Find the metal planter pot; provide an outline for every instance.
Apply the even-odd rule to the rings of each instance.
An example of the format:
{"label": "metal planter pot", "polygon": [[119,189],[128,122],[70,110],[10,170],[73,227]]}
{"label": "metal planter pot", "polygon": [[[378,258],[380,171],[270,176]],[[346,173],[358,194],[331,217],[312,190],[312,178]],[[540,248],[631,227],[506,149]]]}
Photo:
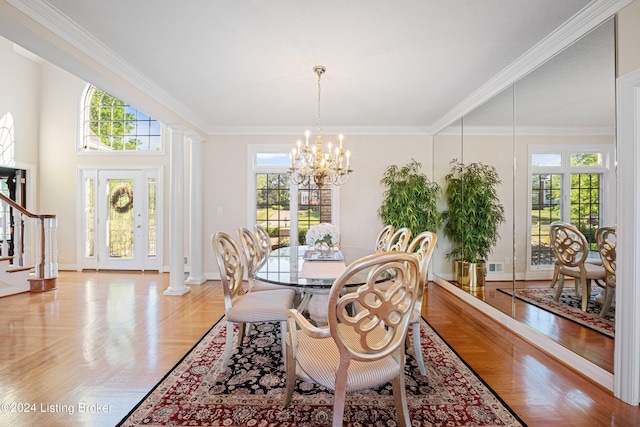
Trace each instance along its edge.
{"label": "metal planter pot", "polygon": [[456,281],[465,289],[474,289],[480,287],[484,287],[486,279],[487,269],[485,260],[477,263],[471,263],[464,261],[455,261],[455,265]]}

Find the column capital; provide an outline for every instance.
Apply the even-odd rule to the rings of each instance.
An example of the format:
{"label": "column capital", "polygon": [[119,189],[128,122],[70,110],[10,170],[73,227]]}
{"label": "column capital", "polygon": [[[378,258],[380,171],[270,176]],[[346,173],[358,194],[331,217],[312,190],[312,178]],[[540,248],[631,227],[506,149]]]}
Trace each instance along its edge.
{"label": "column capital", "polygon": [[180,134],[185,135],[188,131],[188,129],[182,125],[178,123],[172,123],[174,124],[170,124],[166,125],[170,128],[172,134]]}
{"label": "column capital", "polygon": [[192,132],[188,132],[186,136],[190,139],[191,143],[202,143],[204,140],[204,138],[200,136],[200,134]]}

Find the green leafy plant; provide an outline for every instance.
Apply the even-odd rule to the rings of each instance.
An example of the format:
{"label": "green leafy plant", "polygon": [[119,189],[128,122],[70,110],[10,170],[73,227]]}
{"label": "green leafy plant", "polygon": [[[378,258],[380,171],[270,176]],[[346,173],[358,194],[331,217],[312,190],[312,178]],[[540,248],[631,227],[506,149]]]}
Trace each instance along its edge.
{"label": "green leafy plant", "polygon": [[413,158],[410,163],[402,167],[391,165],[387,167],[380,182],[385,188],[382,203],[378,210],[378,214],[384,224],[390,224],[396,228],[407,227],[416,235],[424,231],[436,231],[440,224],[440,215],[437,210],[437,199],[441,190],[438,184],[430,181],[426,175],[420,171],[422,165]]}
{"label": "green leafy plant", "polygon": [[465,261],[473,263],[485,260],[499,239],[498,226],[505,221],[504,208],[499,199],[497,192],[497,186],[502,183],[495,167],[481,163],[472,163],[465,165],[454,159],[451,163],[451,172],[445,176],[446,187],[445,195],[449,209],[442,213],[442,219],[444,223],[443,233],[452,243],[454,248],[447,256],[459,261]]}

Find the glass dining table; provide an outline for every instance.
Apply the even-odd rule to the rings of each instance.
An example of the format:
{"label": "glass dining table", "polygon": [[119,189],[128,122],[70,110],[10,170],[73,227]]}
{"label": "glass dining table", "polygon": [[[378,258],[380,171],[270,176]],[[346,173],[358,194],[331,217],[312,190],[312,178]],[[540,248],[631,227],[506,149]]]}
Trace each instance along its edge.
{"label": "glass dining table", "polygon": [[[333,254],[328,258],[319,258],[317,252],[308,246],[302,245],[295,247],[284,247],[273,250],[265,261],[255,274],[255,279],[265,282],[295,288],[300,296],[300,301],[296,308],[301,312],[308,311],[311,318],[315,320],[322,320],[326,307],[321,305],[326,303],[326,297],[334,281],[350,263],[363,257],[374,253],[374,249],[344,246],[334,250]],[[355,287],[366,282],[368,272],[364,271],[350,278],[350,283]]]}

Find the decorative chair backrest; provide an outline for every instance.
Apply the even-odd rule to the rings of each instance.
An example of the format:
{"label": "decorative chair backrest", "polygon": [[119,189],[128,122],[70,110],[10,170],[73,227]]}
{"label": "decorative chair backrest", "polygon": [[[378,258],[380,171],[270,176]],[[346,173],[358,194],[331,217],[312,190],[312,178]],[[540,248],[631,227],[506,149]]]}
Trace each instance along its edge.
{"label": "decorative chair backrest", "polygon": [[250,277],[253,277],[259,267],[262,260],[261,257],[261,253],[258,240],[256,234],[251,230],[245,227],[240,227],[238,230],[238,235],[240,240],[242,251],[246,264],[247,272]]}
{"label": "decorative chair backrest", "polygon": [[237,244],[230,235],[224,232],[218,232],[211,236],[211,239],[219,270],[224,293],[225,306],[226,310],[230,309],[235,298],[244,294],[245,290],[243,286],[244,266],[243,259]]}
{"label": "decorative chair backrest", "polygon": [[407,253],[416,256],[420,264],[420,281],[422,286],[426,285],[428,278],[428,270],[430,262],[437,240],[437,236],[434,232],[426,231],[421,233],[412,240],[407,249]]}
{"label": "decorative chair backrest", "polygon": [[376,241],[376,245],[375,252],[384,252],[388,250],[389,242],[394,230],[394,225],[386,225],[380,232],[377,237]]}
{"label": "decorative chair backrest", "polygon": [[571,224],[557,221],[550,224],[550,233],[551,245],[558,263],[570,267],[578,267],[583,265],[588,255],[588,244],[584,235],[579,231],[577,227]]}
{"label": "decorative chair backrest", "polygon": [[405,252],[407,248],[411,238],[411,229],[404,227],[395,231],[391,237],[388,244],[387,251],[398,251]]}
{"label": "decorative chair backrest", "polygon": [[616,272],[616,244],[617,242],[616,227],[599,227],[596,232],[596,240],[601,258],[606,271],[610,274],[615,276]]}
{"label": "decorative chair backrest", "polygon": [[263,226],[256,224],[254,228],[255,233],[258,239],[258,246],[260,251],[260,255],[261,261],[260,265],[265,262],[272,250],[272,245],[271,238],[267,230]]}
{"label": "decorative chair backrest", "polygon": [[[330,331],[342,357],[352,359],[369,361],[379,359],[395,352],[403,345],[419,289],[419,266],[417,258],[404,252],[384,253],[373,254],[354,262],[334,281],[328,297],[328,320]],[[368,271],[366,283],[353,290],[345,290],[351,277],[362,271]],[[390,280],[392,285],[382,291],[376,285],[380,280]],[[353,339],[354,333],[359,339]]]}

